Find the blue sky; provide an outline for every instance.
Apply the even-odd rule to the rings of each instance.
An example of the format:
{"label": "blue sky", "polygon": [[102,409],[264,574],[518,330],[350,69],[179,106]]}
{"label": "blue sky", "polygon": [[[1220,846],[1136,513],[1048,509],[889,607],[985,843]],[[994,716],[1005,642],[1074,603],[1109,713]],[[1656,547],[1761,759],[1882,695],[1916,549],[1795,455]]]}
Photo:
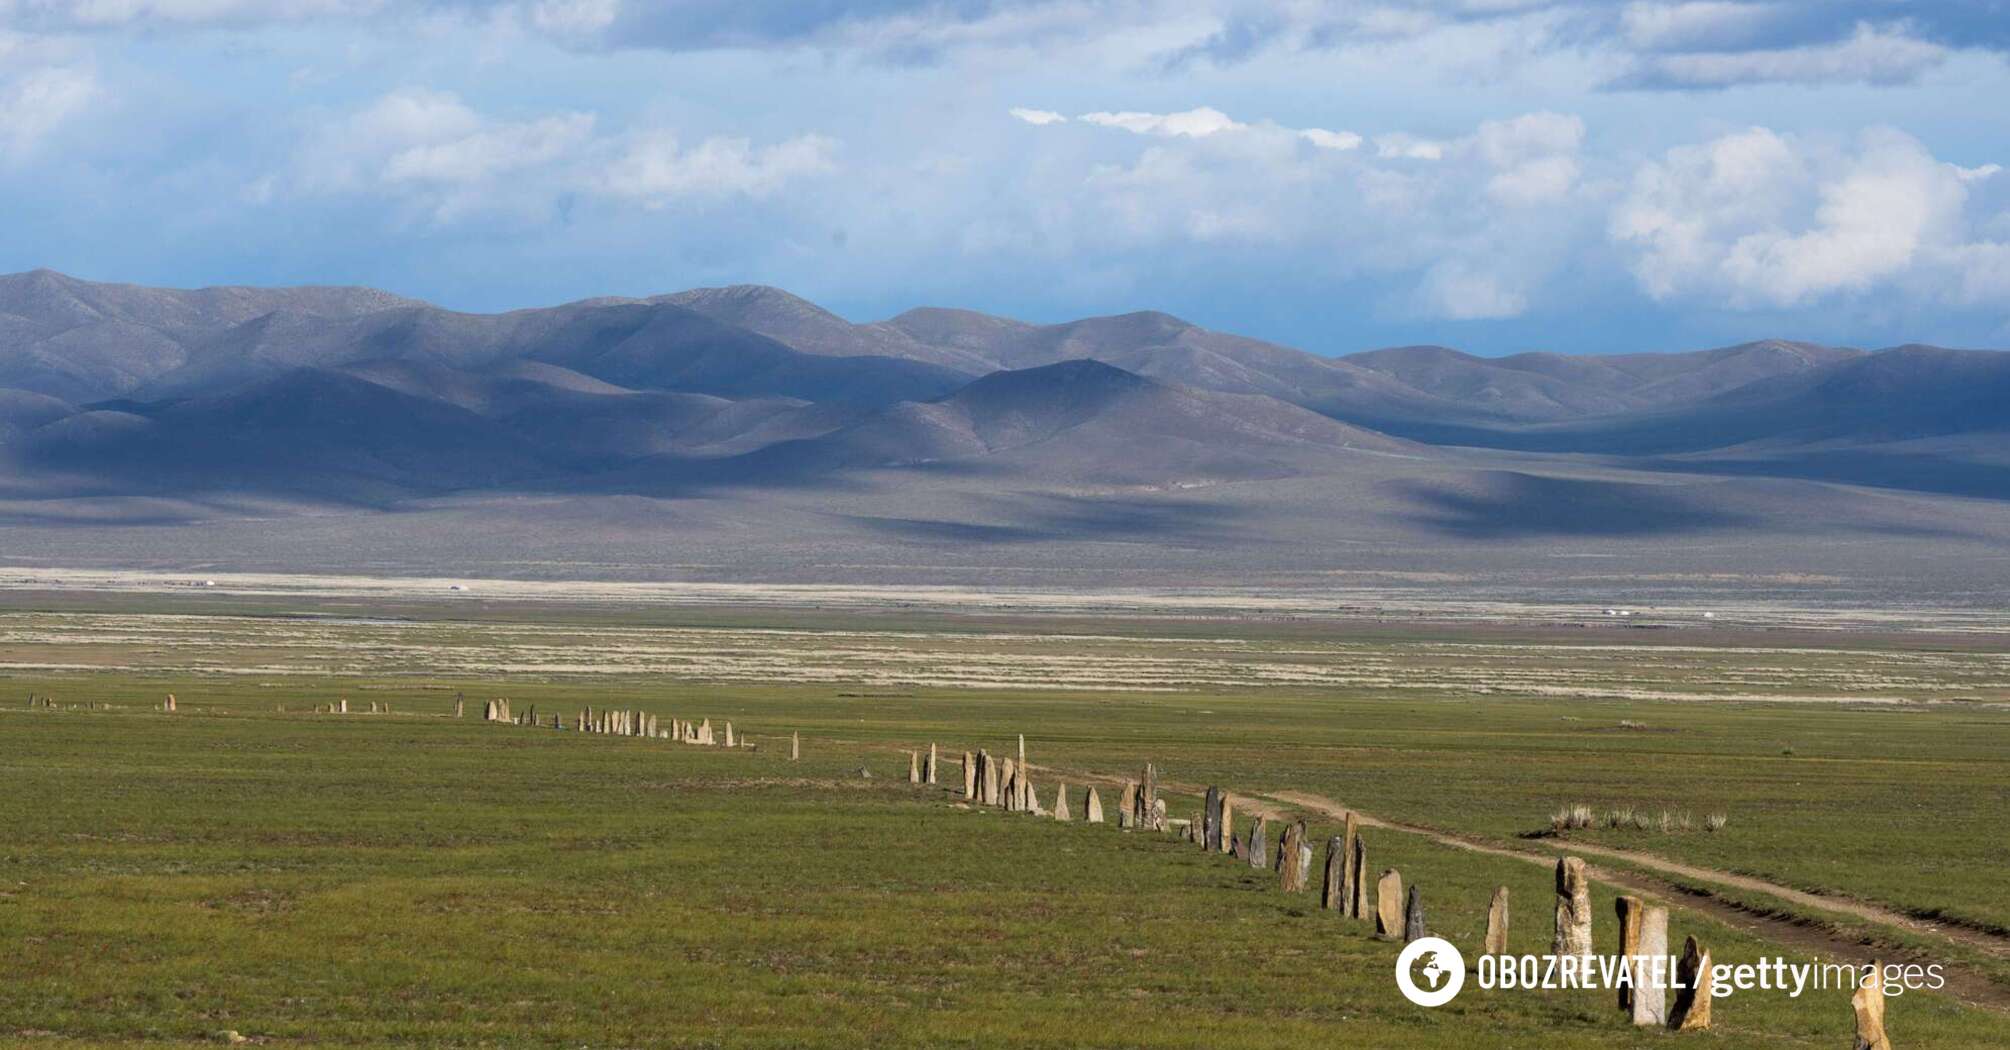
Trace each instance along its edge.
{"label": "blue sky", "polygon": [[861,321],[922,304],[970,307],[1043,321],[1147,308],[1328,354],[1410,343],[1446,343],[1476,352],[1677,350],[1773,336],[1872,346],[1911,341],[2010,347],[2010,170],[2010,5],[2001,0],[1685,0],[1379,0],[1372,2],[1197,0],[986,0],[750,3],[715,0],[0,0],[0,271],[46,266],[94,279],[160,284],[362,283],[476,311],[748,281],[780,285]]}

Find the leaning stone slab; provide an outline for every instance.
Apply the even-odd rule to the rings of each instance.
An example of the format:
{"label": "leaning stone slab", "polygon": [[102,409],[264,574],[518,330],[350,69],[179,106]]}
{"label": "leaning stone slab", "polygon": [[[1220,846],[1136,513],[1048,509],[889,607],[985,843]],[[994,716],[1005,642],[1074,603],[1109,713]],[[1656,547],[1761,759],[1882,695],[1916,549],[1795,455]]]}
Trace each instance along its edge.
{"label": "leaning stone slab", "polygon": [[1667,987],[1671,975],[1667,967],[1668,947],[1668,913],[1665,907],[1647,906],[1641,914],[1638,947],[1633,968],[1634,986],[1632,991],[1631,1014],[1633,1025],[1642,1027],[1666,1027],[1668,1018]]}
{"label": "leaning stone slab", "polygon": [[1669,1013],[1668,1026],[1676,1030],[1699,1030],[1710,1028],[1713,991],[1711,955],[1691,936],[1686,939],[1683,953],[1676,969],[1677,986],[1673,1005]]}
{"label": "leaning stone slab", "polygon": [[1507,886],[1498,886],[1495,891],[1489,906],[1486,932],[1483,950],[1484,954],[1497,956],[1507,954],[1506,938],[1509,925],[1509,891]]}
{"label": "leaning stone slab", "polygon": [[1255,868],[1264,868],[1269,866],[1267,848],[1265,840],[1266,828],[1266,820],[1260,814],[1251,828],[1245,852],[1248,863]]}
{"label": "leaning stone slab", "polygon": [[1873,960],[1862,974],[1858,987],[1851,998],[1855,1019],[1854,1050],[1891,1050],[1891,1044],[1887,1035],[1884,1021],[1887,1002],[1884,992],[1883,967],[1877,960]]}
{"label": "leaning stone slab", "polygon": [[1575,857],[1563,857],[1558,860],[1555,880],[1556,902],[1555,932],[1551,953],[1559,956],[1585,956],[1593,953],[1592,923],[1589,884],[1583,859]]}
{"label": "leaning stone slab", "polygon": [[1399,870],[1391,868],[1384,871],[1377,882],[1376,891],[1376,938],[1384,940],[1394,940],[1401,936],[1404,926],[1404,890]]}

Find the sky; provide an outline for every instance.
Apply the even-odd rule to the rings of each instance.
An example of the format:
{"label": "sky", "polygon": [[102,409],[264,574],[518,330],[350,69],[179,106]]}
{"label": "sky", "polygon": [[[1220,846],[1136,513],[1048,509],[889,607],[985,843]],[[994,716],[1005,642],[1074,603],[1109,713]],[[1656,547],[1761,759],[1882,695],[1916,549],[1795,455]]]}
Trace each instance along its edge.
{"label": "sky", "polygon": [[859,321],[922,305],[965,307],[1045,322],[1147,309],[1325,354],[1430,342],[1481,353],[1675,351],[1777,337],[1850,345],[2010,345],[2010,0],[1371,0],[867,0],[0,0],[0,272],[47,267],[86,278],[147,284],[368,284],[465,310],[488,311],[732,283],[776,284]]}

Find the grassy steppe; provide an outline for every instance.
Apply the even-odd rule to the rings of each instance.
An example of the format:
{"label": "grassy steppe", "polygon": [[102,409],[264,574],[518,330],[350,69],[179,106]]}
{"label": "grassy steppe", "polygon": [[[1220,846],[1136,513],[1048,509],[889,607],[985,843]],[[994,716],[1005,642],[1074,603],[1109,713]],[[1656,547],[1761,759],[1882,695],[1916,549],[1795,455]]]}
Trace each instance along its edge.
{"label": "grassy steppe", "polygon": [[[1913,851],[1910,881],[1981,918],[2003,915],[2005,715],[1989,709],[1867,710],[1626,702],[1377,700],[1252,691],[1152,695],[697,685],[651,681],[258,681],[85,674],[8,682],[15,705],[31,691],[115,704],[113,711],[1,711],[0,895],[0,1038],[27,1045],[174,1045],[227,1029],[291,1045],[634,1046],[1123,1046],[1628,1047],[1674,1038],[1625,1027],[1602,993],[1467,993],[1436,1012],[1409,1006],[1392,989],[1394,947],[1275,889],[1274,878],[1164,838],[957,808],[941,790],[907,786],[901,745],[1007,748],[1022,730],[1040,764],[1127,774],[1148,757],[1178,781],[1321,792],[1383,815],[1503,835],[1531,828],[1560,799],[1729,811],[1727,831],[1624,841],[1751,867],[1753,858],[1897,900],[1906,894],[1877,851]],[[1548,944],[1549,877],[1540,867],[1371,832],[1370,860],[1421,886],[1434,931],[1476,946],[1492,886],[1512,887],[1517,952]],[[768,746],[747,754],[447,720],[453,688],[569,712],[584,702],[734,722]],[[1750,993],[1717,1003],[1718,1031],[1684,1040],[1724,1047],[1837,1047],[1850,1039],[1846,995]],[[1892,1004],[1891,1029],[1901,1046],[1983,1047],[2010,1039],[2006,1016],[1915,993]],[[1728,963],[1779,950],[1680,910],[1670,934],[1698,934]],[[339,696],[393,703],[397,716],[278,714]],[[805,760],[788,764],[780,742],[792,728],[805,732]],[[1612,938],[1610,893],[1597,898],[1601,943]],[[145,710],[169,690],[181,697],[178,716]],[[1622,717],[1671,732],[1615,730]]]}

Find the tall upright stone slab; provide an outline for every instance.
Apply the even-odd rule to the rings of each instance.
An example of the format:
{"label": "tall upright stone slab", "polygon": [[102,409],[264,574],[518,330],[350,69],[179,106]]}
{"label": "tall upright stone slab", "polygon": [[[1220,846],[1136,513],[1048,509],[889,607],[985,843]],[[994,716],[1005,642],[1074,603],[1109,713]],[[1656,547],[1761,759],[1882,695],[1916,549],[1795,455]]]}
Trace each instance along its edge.
{"label": "tall upright stone slab", "polygon": [[1217,786],[1210,786],[1206,791],[1203,807],[1201,834],[1203,847],[1212,852],[1219,852],[1221,847],[1221,831],[1220,822],[1222,803],[1222,792]]}
{"label": "tall upright stone slab", "polygon": [[1140,793],[1138,785],[1134,782],[1127,782],[1120,796],[1118,808],[1118,823],[1120,827],[1128,828],[1137,826],[1137,810]]}
{"label": "tall upright stone slab", "polygon": [[931,741],[924,770],[926,784],[935,785],[939,783],[939,762],[936,744]]}
{"label": "tall upright stone slab", "polygon": [[1345,915],[1345,898],[1343,894],[1347,861],[1344,836],[1330,836],[1327,843],[1321,894],[1321,906],[1323,910],[1337,911]]}
{"label": "tall upright stone slab", "polygon": [[1671,975],[1667,960],[1669,953],[1667,908],[1660,906],[1647,906],[1641,914],[1638,945],[1632,972],[1634,978],[1631,1002],[1631,1017],[1633,1025],[1643,1027],[1666,1027],[1668,1019],[1667,993]]}
{"label": "tall upright stone slab", "polygon": [[1090,786],[1087,790],[1084,806],[1085,823],[1099,824],[1104,823],[1104,814],[1098,791],[1094,786]]}
{"label": "tall upright stone slab", "polygon": [[1008,757],[1003,760],[1001,773],[1002,805],[1008,811],[1016,811],[1023,806],[1023,789],[1014,759]]}
{"label": "tall upright stone slab", "polygon": [[1221,794],[1219,823],[1220,827],[1219,849],[1224,853],[1234,853],[1234,829],[1232,796],[1225,791]]}
{"label": "tall upright stone slab", "polygon": [[1399,938],[1403,931],[1405,901],[1403,883],[1398,869],[1384,870],[1376,884],[1376,901],[1375,910],[1377,939],[1392,940]]}
{"label": "tall upright stone slab", "polygon": [[792,732],[790,753],[789,757],[790,761],[797,761],[800,756],[800,744],[799,731]]}
{"label": "tall upright stone slab", "polygon": [[733,725],[730,721],[726,721],[724,729],[724,746],[728,748],[732,748],[736,747],[735,733]]}
{"label": "tall upright stone slab", "polygon": [[1676,969],[1676,986],[1674,1000],[1669,1013],[1668,1026],[1675,1030],[1699,1030],[1710,1028],[1713,981],[1711,955],[1691,936],[1686,938],[1683,952]]}
{"label": "tall upright stone slab", "polygon": [[1355,862],[1354,856],[1360,840],[1357,816],[1350,809],[1345,816],[1342,839],[1342,883],[1340,893],[1341,911],[1347,918],[1361,918],[1359,902],[1361,896],[1360,881],[1364,873]]}
{"label": "tall upright stone slab", "polygon": [[975,757],[971,752],[965,751],[962,755],[963,793],[965,801],[974,801],[977,797],[977,769]]}
{"label": "tall upright stone slab", "polygon": [[1509,926],[1509,888],[1503,885],[1495,889],[1489,906],[1486,931],[1483,949],[1484,954],[1498,956],[1507,954],[1507,934]]}
{"label": "tall upright stone slab", "polygon": [[1068,799],[1068,786],[1063,782],[1058,787],[1053,815],[1056,820],[1062,822],[1069,822],[1073,820]]}
{"label": "tall upright stone slab", "polygon": [[910,767],[908,777],[910,784],[922,784],[922,778],[919,753],[910,751]]}
{"label": "tall upright stone slab", "polygon": [[1155,764],[1147,763],[1141,776],[1134,814],[1134,824],[1151,830],[1164,831],[1163,809],[1159,806],[1158,776]]}
{"label": "tall upright stone slab", "polygon": [[1556,913],[1552,955],[1586,956],[1593,953],[1592,920],[1589,886],[1584,861],[1576,856],[1559,858],[1555,873]]}
{"label": "tall upright stone slab", "polygon": [[1305,873],[1300,861],[1301,848],[1307,832],[1305,822],[1301,820],[1287,824],[1279,839],[1279,860],[1280,890],[1290,894],[1305,891]]}
{"label": "tall upright stone slab", "polygon": [[1352,918],[1364,920],[1373,914],[1373,904],[1369,896],[1373,892],[1368,876],[1369,868],[1366,853],[1365,836],[1355,835],[1350,867],[1353,890],[1349,913]]}
{"label": "tall upright stone slab", "polygon": [[1892,1050],[1885,1026],[1886,996],[1884,992],[1883,966],[1876,960],[1872,960],[1868,967],[1864,970],[1852,998],[1855,1026],[1854,1050]]}
{"label": "tall upright stone slab", "polygon": [[1260,814],[1251,828],[1245,853],[1249,864],[1254,868],[1264,868],[1269,866],[1268,853],[1265,839],[1266,835],[1266,820]]}
{"label": "tall upright stone slab", "polygon": [[[1638,896],[1622,895],[1615,900],[1615,909],[1618,922],[1619,954],[1630,960],[1639,954],[1642,916],[1644,911],[1644,904]],[[1634,997],[1633,980],[1637,975],[1636,968],[1628,963],[1629,980],[1618,987],[1616,996],[1619,1009],[1631,1013]]]}
{"label": "tall upright stone slab", "polygon": [[1420,888],[1413,883],[1408,888],[1404,914],[1404,929],[1403,939],[1406,944],[1429,936],[1428,929],[1421,900]]}

